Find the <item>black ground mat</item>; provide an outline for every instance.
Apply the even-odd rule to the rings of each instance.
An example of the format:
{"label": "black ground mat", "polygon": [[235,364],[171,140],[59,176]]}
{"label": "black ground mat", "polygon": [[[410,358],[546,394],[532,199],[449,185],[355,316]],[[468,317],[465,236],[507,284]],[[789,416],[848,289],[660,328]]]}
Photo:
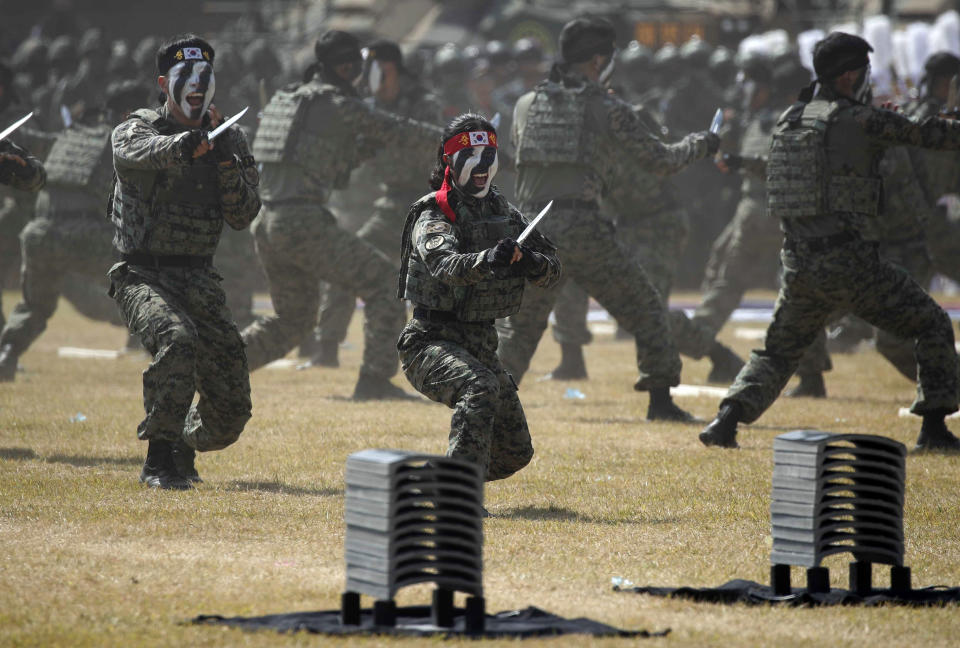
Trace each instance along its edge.
{"label": "black ground mat", "polygon": [[814,606],[853,605],[864,606],[893,605],[918,607],[941,606],[952,603],[960,603],[960,587],[931,586],[900,593],[894,593],[887,589],[875,589],[865,595],[860,595],[844,589],[833,589],[824,593],[809,593],[803,588],[794,588],[791,594],[783,596],[775,595],[770,587],[753,581],[737,579],[715,588],[671,587],[614,587],[615,591],[663,597],[680,598],[694,601],[721,604],[731,604],[742,603],[751,605],[770,604],[782,604],[794,606]]}
{"label": "black ground mat", "polygon": [[463,610],[457,609],[454,614],[454,627],[446,628],[431,625],[431,608],[427,606],[397,607],[397,623],[395,627],[373,625],[371,609],[361,609],[361,624],[357,626],[343,626],[340,620],[340,610],[335,610],[278,614],[255,617],[224,617],[216,615],[200,615],[190,621],[196,624],[214,624],[231,626],[247,630],[272,630],[282,632],[306,632],[331,635],[374,635],[470,637],[485,638],[515,638],[519,639],[572,634],[580,634],[604,637],[664,637],[670,630],[651,632],[644,630],[624,630],[585,618],[566,619],[534,607],[512,611],[505,611],[486,616],[485,631],[478,635],[467,635],[464,630]]}

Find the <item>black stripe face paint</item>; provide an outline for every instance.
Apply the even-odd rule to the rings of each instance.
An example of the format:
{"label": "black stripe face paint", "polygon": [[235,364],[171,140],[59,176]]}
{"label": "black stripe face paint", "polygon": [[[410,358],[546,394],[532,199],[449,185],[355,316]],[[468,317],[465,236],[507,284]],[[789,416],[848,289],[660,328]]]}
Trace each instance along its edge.
{"label": "black stripe face paint", "polygon": [[213,98],[215,90],[215,78],[212,65],[205,61],[195,61],[191,60],[178,63],[170,69],[167,76],[169,92],[173,101],[183,112],[186,117],[191,120],[199,120],[206,112]]}
{"label": "black stripe face paint", "polygon": [[498,163],[497,148],[490,146],[476,146],[463,149],[455,154],[453,162],[453,173],[459,187],[466,192],[477,197],[482,197],[487,194],[498,169]]}

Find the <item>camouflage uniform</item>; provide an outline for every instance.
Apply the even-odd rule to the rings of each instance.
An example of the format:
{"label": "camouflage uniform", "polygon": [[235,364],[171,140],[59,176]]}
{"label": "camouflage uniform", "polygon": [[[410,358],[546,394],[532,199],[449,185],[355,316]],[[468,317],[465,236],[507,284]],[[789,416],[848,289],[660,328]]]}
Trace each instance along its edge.
{"label": "camouflage uniform", "polygon": [[[380,195],[373,203],[373,214],[357,232],[358,238],[367,242],[388,257],[397,269],[400,263],[397,241],[403,225],[401,218],[408,206],[420,196],[424,185],[422,168],[410,163],[403,148],[390,148],[364,165],[357,176],[364,178],[380,179]],[[356,306],[354,294],[335,284],[328,284],[322,298],[316,335],[320,345],[336,345],[343,341]],[[402,86],[401,93],[393,104],[371,102],[376,108],[422,122],[434,124],[440,122],[442,109],[437,99],[420,85],[413,83]]]}
{"label": "camouflage uniform", "polygon": [[[678,197],[676,188],[672,183],[638,165],[632,165],[628,159],[605,198],[604,210],[614,222],[619,243],[635,262],[641,265],[660,296],[663,308],[667,310],[672,334],[680,352],[698,358],[706,354],[710,348],[696,355],[700,347],[698,331],[694,329],[683,311],[668,311],[668,302],[679,260],[684,249],[689,231],[689,218]],[[554,305],[555,325],[553,329],[554,339],[560,344],[583,345],[589,343],[591,336],[584,324],[588,308],[588,294],[573,282],[567,282]],[[652,137],[660,137],[662,130],[650,112],[638,106],[633,110]]]}
{"label": "camouflage uniform", "polygon": [[[396,271],[389,259],[372,245],[339,227],[332,213],[325,207],[332,189],[346,187],[351,172],[364,160],[387,148],[405,149],[414,160],[420,160],[418,142],[434,141],[441,130],[372,109],[341,89],[315,77],[309,82],[277,92],[264,112],[254,149],[263,166],[263,211],[253,225],[256,250],[268,278],[275,315],[259,319],[242,331],[251,371],[281,357],[297,345],[316,322],[321,280],[339,285],[365,300],[364,352],[361,376],[388,379],[397,372],[397,359],[391,344],[404,322],[404,305],[393,298],[391,280]],[[433,151],[426,144],[421,149],[425,167]]]}
{"label": "camouflage uniform", "polygon": [[713,245],[703,285],[704,297],[692,316],[692,322],[699,330],[704,344],[712,342],[738,306],[746,290],[764,280],[763,272],[768,271],[771,279],[775,275],[778,264],[777,256],[783,237],[776,220],[767,214],[764,160],[768,152],[777,114],[769,110],[760,110],[750,119],[741,141],[739,156],[744,159],[741,198],[732,221],[728,224]]}
{"label": "camouflage uniform", "polygon": [[[10,166],[8,176],[0,178],[0,328],[5,324],[2,306],[2,291],[5,278],[17,267],[20,252],[18,236],[27,223],[33,218],[37,191],[43,186],[46,178],[41,161],[49,149],[50,138],[44,134],[30,129],[25,124],[12,135],[26,147],[21,149],[8,138],[0,146],[0,153],[7,149],[14,154],[22,154],[28,163],[27,168]],[[0,113],[0,128],[4,128],[24,115],[28,111],[12,108]]]}
{"label": "camouflage uniform", "polygon": [[397,346],[404,373],[414,387],[428,397],[453,409],[447,455],[479,463],[487,480],[504,479],[525,466],[534,455],[530,435],[514,381],[497,359],[498,336],[493,320],[512,314],[519,308],[527,279],[544,289],[558,281],[561,269],[551,242],[535,232],[525,242],[536,254],[538,266],[531,276],[495,277],[486,258],[486,251],[504,237],[516,238],[527,223],[494,188],[485,198],[476,199],[457,192],[456,220],[451,223],[437,206],[432,193],[413,205],[404,228],[401,276],[399,296],[410,300],[415,306],[414,317],[402,332]]}
{"label": "camouflage uniform", "polygon": [[[258,212],[261,202],[245,176],[253,163],[242,131],[233,126],[216,141],[221,151],[232,150],[237,158],[218,162],[213,151],[195,160],[181,158],[181,143],[190,132],[170,117],[165,106],[156,111],[138,110],[112,132],[113,159],[117,177],[110,215],[115,226],[114,245],[125,260],[110,268],[111,292],[129,329],[137,334],[153,359],[143,376],[146,417],[137,428],[140,439],[183,443],[198,451],[222,449],[237,440],[251,414],[249,378],[243,344],[220,287],[221,276],[210,264],[225,220],[234,229],[246,228]],[[197,405],[191,406],[195,393],[201,394]]]}
{"label": "camouflage uniform", "polygon": [[878,166],[884,148],[906,145],[960,149],[960,125],[933,118],[916,123],[898,114],[850,102],[824,88],[810,104],[796,103],[779,121],[767,171],[770,213],[780,218],[785,237],[782,253],[782,284],[763,350],[754,351],[747,366],[741,371],[720,407],[735,401],[743,408],[739,420],[753,422],[772,404],[795,369],[804,350],[814,341],[832,311],[848,311],[902,338],[915,339],[919,376],[917,397],[910,410],[918,414],[957,411],[958,364],[952,327],[948,316],[903,269],[879,259],[875,223],[882,186]]}
{"label": "camouflage uniform", "polygon": [[[637,161],[645,169],[662,175],[674,172],[707,154],[708,142],[702,134],[692,134],[677,144],[667,145],[649,134],[629,105],[612,96],[596,84],[582,78],[566,77],[562,83],[546,81],[518,101],[513,136],[517,151],[518,192],[525,212],[532,213],[551,199],[556,200],[552,211],[542,222],[541,228],[560,248],[566,276],[585,288],[625,329],[635,335],[640,376],[635,388],[645,390],[679,384],[681,364],[661,299],[644,270],[618,244],[613,224],[600,216],[599,205],[618,162],[611,153],[618,150]],[[557,297],[558,285],[551,288],[531,288],[525,295],[523,309],[502,323],[499,355],[506,368],[519,379],[525,372],[547,323],[548,315]]]}
{"label": "camouflage uniform", "polygon": [[37,198],[36,217],[20,233],[22,261],[21,278],[22,300],[15,308],[0,337],[0,348],[10,344],[14,355],[21,355],[45,329],[62,292],[82,313],[122,326],[115,306],[106,294],[106,286],[99,287],[95,295],[70,289],[69,279],[78,278],[96,284],[102,284],[104,264],[114,255],[111,243],[113,227],[104,217],[104,197],[109,195],[113,178],[112,155],[110,145],[111,126],[102,124],[93,126],[76,125],[59,135],[47,158],[47,185]]}

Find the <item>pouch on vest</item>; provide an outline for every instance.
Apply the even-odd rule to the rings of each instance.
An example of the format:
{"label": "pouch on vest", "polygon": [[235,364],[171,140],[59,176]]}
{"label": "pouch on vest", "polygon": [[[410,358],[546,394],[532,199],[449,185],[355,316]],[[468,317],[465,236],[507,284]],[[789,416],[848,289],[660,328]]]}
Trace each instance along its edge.
{"label": "pouch on vest", "polygon": [[253,153],[258,162],[279,163],[290,159],[293,155],[297,139],[295,135],[299,130],[298,126],[303,123],[309,100],[304,94],[280,89],[270,100],[264,110],[253,145]]}

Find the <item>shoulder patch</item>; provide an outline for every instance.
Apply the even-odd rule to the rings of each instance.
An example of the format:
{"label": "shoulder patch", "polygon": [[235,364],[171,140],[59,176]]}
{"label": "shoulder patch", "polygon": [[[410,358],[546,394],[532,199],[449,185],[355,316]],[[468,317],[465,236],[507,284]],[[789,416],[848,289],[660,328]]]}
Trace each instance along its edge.
{"label": "shoulder patch", "polygon": [[443,244],[445,240],[443,236],[439,235],[435,235],[428,239],[424,245],[425,249],[429,251],[435,250]]}
{"label": "shoulder patch", "polygon": [[435,222],[427,224],[424,228],[423,234],[440,233],[448,233],[452,232],[452,224],[445,222]]}

